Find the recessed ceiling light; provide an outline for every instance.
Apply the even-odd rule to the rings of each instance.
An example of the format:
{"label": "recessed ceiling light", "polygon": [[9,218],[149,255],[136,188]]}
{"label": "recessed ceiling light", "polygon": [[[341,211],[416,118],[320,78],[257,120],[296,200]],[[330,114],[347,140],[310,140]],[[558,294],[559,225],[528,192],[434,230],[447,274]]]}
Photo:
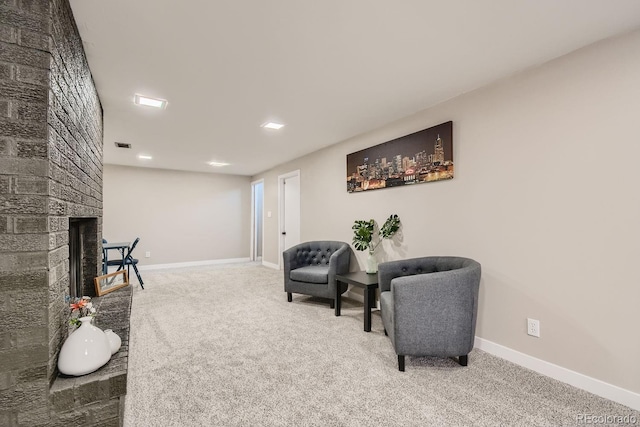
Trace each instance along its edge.
{"label": "recessed ceiling light", "polygon": [[148,155],[138,155],[138,158],[144,160],[151,160],[152,158],[152,156]]}
{"label": "recessed ceiling light", "polygon": [[273,122],[267,122],[263,124],[260,126],[264,128],[278,130],[284,126],[284,124],[277,123]]}
{"label": "recessed ceiling light", "polygon": [[212,162],[208,162],[208,164],[214,167],[222,167],[227,166],[230,164],[228,163],[222,162],[210,161]]}
{"label": "recessed ceiling light", "polygon": [[166,100],[148,97],[142,95],[136,94],[134,98],[134,103],[138,105],[152,107],[162,109],[166,108],[167,102]]}

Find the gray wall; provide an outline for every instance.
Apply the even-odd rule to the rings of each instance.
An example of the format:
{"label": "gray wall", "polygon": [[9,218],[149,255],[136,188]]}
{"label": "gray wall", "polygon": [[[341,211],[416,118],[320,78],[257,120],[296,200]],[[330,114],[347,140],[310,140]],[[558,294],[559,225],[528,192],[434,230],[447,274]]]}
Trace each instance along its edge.
{"label": "gray wall", "polygon": [[[244,258],[249,257],[250,233],[251,186],[249,177],[219,174],[211,174],[109,165],[104,166],[104,225],[103,236],[109,241],[133,241],[137,236],[141,238],[134,255],[139,259],[141,265],[148,265]],[[151,258],[144,258],[147,251],[151,252]]]}
{"label": "gray wall", "polygon": [[[0,425],[44,426],[53,419],[48,403],[49,384],[56,372],[55,364],[60,346],[67,333],[68,306],[65,300],[69,285],[68,237],[69,217],[102,217],[102,111],[73,18],[67,0],[9,0],[1,3],[0,10],[0,302]],[[94,245],[87,249],[96,269],[99,252],[100,221],[92,228]]]}
{"label": "gray wall", "polygon": [[[399,243],[386,242],[378,255],[381,260],[432,255],[457,255],[475,258],[483,267],[477,335],[498,344],[634,392],[640,392],[639,342],[636,327],[640,277],[634,267],[640,248],[640,200],[638,196],[640,140],[637,115],[640,108],[640,30],[622,37],[602,42],[344,142],[252,177],[265,180],[265,211],[273,211],[272,218],[265,218],[265,262],[279,263],[277,175],[301,169],[301,240],[333,239],[351,242],[353,220],[373,218],[381,223],[389,214],[397,213],[404,223]],[[448,121],[453,120],[455,176],[454,180],[351,194],[346,193],[346,154]],[[541,338],[526,335],[526,317],[541,320]],[[357,252],[360,269],[365,267],[365,253]]]}

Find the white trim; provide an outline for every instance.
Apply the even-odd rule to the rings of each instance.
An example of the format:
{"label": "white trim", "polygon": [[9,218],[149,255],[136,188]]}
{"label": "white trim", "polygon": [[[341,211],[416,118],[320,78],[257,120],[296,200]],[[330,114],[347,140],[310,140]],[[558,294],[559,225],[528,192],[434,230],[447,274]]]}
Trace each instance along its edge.
{"label": "white trim", "polygon": [[262,254],[264,254],[264,179],[261,179],[251,182],[251,211],[250,218],[251,216],[250,235],[250,260],[254,261],[258,259],[255,252],[255,243],[256,233],[255,226],[256,222],[255,213],[256,208],[255,203],[255,189],[256,185],[262,183],[262,221],[263,225],[262,230]]}
{"label": "white trim", "polygon": [[263,266],[277,270],[280,270],[280,266],[277,264],[268,262],[263,260],[262,263]]}
{"label": "white trim", "polygon": [[200,261],[184,262],[163,264],[143,265],[139,265],[138,268],[140,270],[157,270],[175,268],[179,268],[200,266],[215,265],[224,264],[241,263],[250,262],[250,258],[245,258],[221,259]]}
{"label": "white trim", "polygon": [[486,352],[514,363],[544,375],[605,398],[627,406],[635,410],[640,410],[640,394],[622,388],[568,369],[520,352],[482,338],[475,336],[475,347]]}
{"label": "white trim", "polygon": [[[285,179],[297,176],[300,177],[300,169],[295,170],[278,176],[278,205],[279,209],[278,216],[278,240],[279,254],[282,254],[284,250],[284,238],[282,235],[282,230],[284,226],[284,196],[283,198],[284,190],[284,183]],[[279,265],[278,269],[282,269],[282,260],[283,259],[279,258]]]}

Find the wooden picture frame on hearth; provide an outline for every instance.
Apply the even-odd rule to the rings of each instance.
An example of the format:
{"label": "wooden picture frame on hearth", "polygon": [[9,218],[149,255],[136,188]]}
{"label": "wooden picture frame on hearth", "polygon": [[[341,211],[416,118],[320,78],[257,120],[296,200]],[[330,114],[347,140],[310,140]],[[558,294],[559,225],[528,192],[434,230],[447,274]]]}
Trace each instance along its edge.
{"label": "wooden picture frame on hearth", "polygon": [[126,270],[123,269],[118,271],[94,278],[95,288],[97,296],[101,296],[108,293],[129,285],[128,276]]}

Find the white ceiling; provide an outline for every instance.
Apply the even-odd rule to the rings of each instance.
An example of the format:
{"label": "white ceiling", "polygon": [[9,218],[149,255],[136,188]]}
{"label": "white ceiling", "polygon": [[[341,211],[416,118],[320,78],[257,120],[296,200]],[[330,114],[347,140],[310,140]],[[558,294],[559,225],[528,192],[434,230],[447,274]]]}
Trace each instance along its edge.
{"label": "white ceiling", "polygon": [[[600,40],[640,27],[640,1],[636,0],[154,0],[70,0],[104,111],[104,163],[184,170],[252,175],[284,162],[376,128],[456,96]],[[154,110],[132,104],[135,93],[168,99],[167,110]],[[258,127],[270,119],[287,125],[277,132]],[[212,168],[207,161],[229,162],[230,167]],[[114,147],[115,141],[133,144],[131,151]],[[153,155],[153,160],[139,161],[137,154]]]}

